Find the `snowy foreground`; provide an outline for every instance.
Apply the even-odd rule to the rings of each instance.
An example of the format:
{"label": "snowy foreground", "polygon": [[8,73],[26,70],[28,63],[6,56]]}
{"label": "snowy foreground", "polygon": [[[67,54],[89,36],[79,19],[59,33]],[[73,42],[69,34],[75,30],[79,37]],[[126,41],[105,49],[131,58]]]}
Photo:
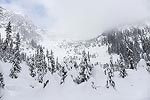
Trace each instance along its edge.
{"label": "snowy foreground", "polygon": [[[110,88],[108,89],[105,87],[106,83],[106,78],[104,74],[103,70],[100,66],[96,66],[94,69],[95,74],[91,80],[95,82],[97,89],[98,90],[96,90],[91,87],[91,83],[89,80],[87,83],[83,83],[79,85],[76,85],[69,76],[66,79],[64,84],[60,85],[58,76],[56,75],[51,76],[50,73],[46,75],[45,82],[48,78],[50,81],[46,87],[47,88],[43,88],[43,84],[41,84],[36,81],[28,75],[28,68],[29,67],[24,64],[22,64],[23,67],[18,79],[15,80],[10,78],[8,74],[10,70],[9,69],[11,68],[11,64],[6,63],[2,63],[1,61],[1,66],[3,66],[3,70],[5,79],[5,85],[6,83],[5,90],[5,94],[2,100],[150,100],[150,85],[149,87],[150,81],[150,74],[146,70],[144,66],[144,62],[141,60],[138,67],[137,71],[135,70],[127,70],[128,76],[124,79],[120,78],[116,72],[115,75],[114,80],[116,84],[116,89]],[[71,71],[70,74],[74,74]],[[34,88],[31,87],[35,86],[34,87]]]}

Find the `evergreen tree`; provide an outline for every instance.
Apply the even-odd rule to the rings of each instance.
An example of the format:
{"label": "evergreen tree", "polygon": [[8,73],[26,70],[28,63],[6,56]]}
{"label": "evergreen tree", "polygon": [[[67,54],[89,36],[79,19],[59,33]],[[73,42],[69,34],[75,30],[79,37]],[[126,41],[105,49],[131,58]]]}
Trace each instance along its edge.
{"label": "evergreen tree", "polygon": [[66,71],[65,66],[61,66],[60,69],[60,74],[59,72],[61,79],[60,84],[64,83],[65,79],[67,76],[67,69]]}
{"label": "evergreen tree", "polygon": [[58,57],[57,56],[56,63],[56,70],[59,71],[60,69],[60,65],[58,61]]}
{"label": "evergreen tree", "polygon": [[6,33],[6,39],[4,41],[2,49],[2,58],[4,62],[10,61],[9,60],[9,58],[13,55],[10,55],[10,46],[12,45],[12,41],[13,41],[11,37],[12,29],[11,28],[11,24],[10,21],[6,27],[6,31],[5,29]]}
{"label": "evergreen tree", "polygon": [[18,75],[17,74],[21,71],[21,67],[20,64],[22,60],[21,61],[20,47],[20,37],[19,33],[17,33],[16,38],[15,44],[16,44],[14,51],[14,54],[12,60],[12,65],[13,65],[10,71],[11,71],[10,76],[12,78],[18,78]]}
{"label": "evergreen tree", "polygon": [[106,86],[108,89],[111,85],[114,89],[115,87],[115,82],[113,80],[114,75],[113,71],[110,67],[109,64],[105,64],[105,71],[104,72],[107,78],[106,85]]}
{"label": "evergreen tree", "polygon": [[2,99],[3,95],[3,90],[5,86],[4,82],[4,78],[2,73],[0,69],[0,100]]}
{"label": "evergreen tree", "polygon": [[129,63],[129,67],[130,69],[134,69],[135,68],[133,58],[133,51],[128,47],[127,46],[128,59]]}
{"label": "evergreen tree", "polygon": [[4,82],[3,74],[0,72],[0,89],[4,88],[5,85]]}
{"label": "evergreen tree", "polygon": [[40,46],[38,46],[35,56],[35,65],[37,69],[38,80],[41,84],[43,81],[44,76],[47,72],[47,64],[45,58],[44,52],[42,47]]}
{"label": "evergreen tree", "polygon": [[48,50],[46,51],[46,55],[48,66],[49,71],[50,69],[50,54]]}
{"label": "evergreen tree", "polygon": [[90,60],[88,60],[88,57],[86,56],[88,56],[84,50],[82,53],[82,59],[80,64],[79,65],[79,75],[78,79],[79,77],[78,81],[80,81],[77,83],[81,83],[87,81],[88,81],[88,80],[92,74],[92,65],[90,64]]}
{"label": "evergreen tree", "polygon": [[114,73],[115,68],[114,70],[113,58],[111,54],[110,61],[110,67]]}
{"label": "evergreen tree", "polygon": [[10,21],[6,27],[6,31],[5,29],[6,33],[6,38],[4,42],[3,50],[7,50],[6,49],[8,46],[11,39],[11,35],[12,31],[11,26],[11,24]]}
{"label": "evergreen tree", "polygon": [[119,75],[123,78],[127,76],[127,73],[125,69],[125,64],[122,54],[120,52],[120,55],[119,65],[120,69],[120,74]]}
{"label": "evergreen tree", "polygon": [[28,59],[27,63],[29,67],[30,75],[33,77],[37,76],[36,75],[36,71],[35,60],[35,56],[34,55],[29,58]]}
{"label": "evergreen tree", "polygon": [[88,50],[88,60],[90,63],[90,54]]}
{"label": "evergreen tree", "polygon": [[150,73],[150,61],[147,61],[147,66],[146,70]]}
{"label": "evergreen tree", "polygon": [[14,44],[12,39],[10,42],[10,44],[7,50],[7,60],[11,63],[12,63],[14,52],[13,46]]}
{"label": "evergreen tree", "polygon": [[135,67],[140,60],[140,57],[141,49],[139,45],[140,45],[136,39],[133,45],[133,50],[134,52],[133,53],[134,57],[133,58],[135,65]]}
{"label": "evergreen tree", "polygon": [[49,51],[47,49],[47,56],[49,68],[48,68],[52,75],[55,71],[56,73],[55,62],[54,55],[52,49],[49,55]]}

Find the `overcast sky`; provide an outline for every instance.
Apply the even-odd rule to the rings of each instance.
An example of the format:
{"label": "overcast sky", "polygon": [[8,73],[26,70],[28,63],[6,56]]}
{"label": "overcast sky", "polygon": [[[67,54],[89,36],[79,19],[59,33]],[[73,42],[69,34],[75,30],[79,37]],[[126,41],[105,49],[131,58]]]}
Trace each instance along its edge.
{"label": "overcast sky", "polygon": [[7,9],[12,10],[18,13],[24,14],[29,16],[38,27],[41,28],[45,29],[49,31],[49,34],[52,34],[56,36],[61,36],[62,38],[83,39],[88,39],[92,37],[94,37],[100,34],[103,30],[107,28],[126,24],[131,23],[133,23],[144,20],[148,18],[149,18],[150,12],[150,1],[148,0],[0,0],[0,4]]}

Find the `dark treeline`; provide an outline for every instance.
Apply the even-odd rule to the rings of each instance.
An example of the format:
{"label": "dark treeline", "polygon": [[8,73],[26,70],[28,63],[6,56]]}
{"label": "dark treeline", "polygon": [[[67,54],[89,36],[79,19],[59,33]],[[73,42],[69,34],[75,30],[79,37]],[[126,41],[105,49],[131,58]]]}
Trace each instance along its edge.
{"label": "dark treeline", "polygon": [[106,36],[105,39],[107,41],[104,41],[107,46],[108,44],[108,50],[109,54],[111,54],[115,53],[119,55],[120,54],[122,55],[128,68],[134,69],[141,58],[143,58],[147,61],[150,60],[150,55],[149,57],[150,51],[150,37],[147,35],[150,34],[150,28],[148,26],[144,26],[146,27],[140,28],[130,27],[129,29],[119,30],[111,30],[104,33],[102,34]]}

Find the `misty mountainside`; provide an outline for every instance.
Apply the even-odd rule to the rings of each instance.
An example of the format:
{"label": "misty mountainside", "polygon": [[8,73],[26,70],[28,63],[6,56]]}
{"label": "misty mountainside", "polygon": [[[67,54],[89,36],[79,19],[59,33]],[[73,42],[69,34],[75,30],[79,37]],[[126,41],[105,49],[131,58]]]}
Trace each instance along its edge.
{"label": "misty mountainside", "polygon": [[1,7],[0,8],[0,27],[2,31],[4,27],[5,28],[8,22],[11,22],[12,27],[12,31],[17,33],[18,31],[21,34],[22,40],[27,41],[31,41],[33,38],[35,42],[36,41],[37,41],[42,39],[40,35],[42,32],[42,30],[38,29],[27,16],[15,13],[7,10]]}
{"label": "misty mountainside", "polygon": [[62,41],[51,41],[50,39],[43,30],[39,29],[27,18],[23,16],[6,10],[7,9],[0,8],[0,76],[0,100],[51,100],[49,99],[56,100],[84,100],[82,99],[91,100],[100,100],[98,99],[107,100],[121,100],[119,99],[128,100],[144,100],[142,99],[150,100],[150,89],[149,85],[150,81],[150,29],[149,25],[145,24],[139,25],[134,25],[121,28],[117,28],[105,31],[98,36],[94,38],[88,40],[76,41],[70,41],[66,40]]}
{"label": "misty mountainside", "polygon": [[[134,54],[132,55],[135,56],[135,59],[134,59],[137,63],[140,59],[140,54],[145,53],[148,57],[149,60],[149,44],[150,32],[150,28],[149,24],[134,24],[136,25],[131,25],[124,27],[115,28],[110,30],[105,31],[98,36],[89,40],[79,41],[74,41],[76,42],[70,41],[64,41],[61,43],[59,45],[60,48],[64,48],[68,50],[67,52],[73,52],[74,54],[81,55],[82,51],[84,50],[91,51],[95,51],[91,53],[91,57],[98,57],[101,53],[98,48],[101,48],[105,46],[107,50],[108,54],[115,54],[119,55],[121,53],[125,58],[127,61],[127,48],[132,50]],[[97,50],[94,50],[94,48],[97,48]]]}

